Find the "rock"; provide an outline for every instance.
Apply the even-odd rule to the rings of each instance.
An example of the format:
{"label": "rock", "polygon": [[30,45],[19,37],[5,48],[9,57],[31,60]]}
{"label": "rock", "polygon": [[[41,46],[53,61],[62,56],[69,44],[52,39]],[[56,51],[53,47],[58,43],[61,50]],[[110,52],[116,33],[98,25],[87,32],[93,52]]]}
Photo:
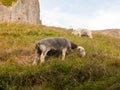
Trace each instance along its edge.
{"label": "rock", "polygon": [[5,5],[0,4],[0,22],[8,22],[23,23],[38,24],[40,24],[40,16],[39,1],[37,0],[17,0],[17,2],[12,4],[13,5],[9,7],[3,6]]}

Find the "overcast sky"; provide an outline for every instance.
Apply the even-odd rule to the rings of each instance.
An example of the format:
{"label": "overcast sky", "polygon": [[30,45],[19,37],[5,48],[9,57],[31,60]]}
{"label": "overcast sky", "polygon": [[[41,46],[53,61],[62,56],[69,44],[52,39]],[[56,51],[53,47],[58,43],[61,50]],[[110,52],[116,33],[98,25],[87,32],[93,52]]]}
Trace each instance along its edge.
{"label": "overcast sky", "polygon": [[67,28],[75,28],[73,29],[82,28],[90,29],[94,30],[99,29],[99,30],[103,29],[120,28],[120,0],[40,0],[40,18],[42,21],[42,22],[44,25],[55,26]]}

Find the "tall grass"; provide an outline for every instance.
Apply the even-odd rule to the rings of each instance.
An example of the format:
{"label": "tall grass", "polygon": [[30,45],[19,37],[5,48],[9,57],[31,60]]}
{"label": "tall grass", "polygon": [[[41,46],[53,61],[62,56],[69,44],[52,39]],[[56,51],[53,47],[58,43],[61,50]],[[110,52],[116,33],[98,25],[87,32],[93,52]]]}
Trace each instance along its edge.
{"label": "tall grass", "polygon": [[[94,39],[90,39],[86,37],[80,38],[76,36],[71,35],[71,30],[67,30],[63,28],[52,27],[48,27],[39,25],[15,24],[12,24],[2,23],[4,24],[0,24],[0,88],[16,90],[16,89],[20,90],[25,89],[25,90],[29,89],[56,90],[107,90],[113,90],[120,87],[120,39],[108,36],[97,34],[93,34]],[[49,37],[57,37],[55,36],[60,36],[65,37],[69,39],[75,43],[84,47],[87,55],[85,57],[81,58],[77,52],[72,52],[67,55],[65,61],[61,61],[61,56],[59,57],[50,56],[48,59],[45,63],[34,66],[31,65],[33,61],[34,57],[34,46],[35,42],[44,38]]]}

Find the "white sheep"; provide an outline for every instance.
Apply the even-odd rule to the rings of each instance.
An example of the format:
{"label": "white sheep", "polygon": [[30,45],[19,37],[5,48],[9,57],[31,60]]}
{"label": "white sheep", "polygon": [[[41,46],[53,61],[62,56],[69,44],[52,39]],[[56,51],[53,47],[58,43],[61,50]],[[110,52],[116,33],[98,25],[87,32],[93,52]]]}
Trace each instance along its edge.
{"label": "white sheep", "polygon": [[76,29],[78,30],[74,30],[72,33],[72,34],[80,37],[85,36],[91,38],[93,38],[92,33],[92,31],[85,29]]}

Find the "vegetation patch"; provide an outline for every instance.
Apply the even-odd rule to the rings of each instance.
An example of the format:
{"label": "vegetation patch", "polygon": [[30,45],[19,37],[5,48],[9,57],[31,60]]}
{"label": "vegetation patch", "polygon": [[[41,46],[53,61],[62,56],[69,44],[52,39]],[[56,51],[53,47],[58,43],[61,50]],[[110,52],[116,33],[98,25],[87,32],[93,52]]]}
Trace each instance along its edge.
{"label": "vegetation patch", "polygon": [[11,6],[13,2],[16,2],[18,0],[0,0],[1,3],[6,6]]}
{"label": "vegetation patch", "polygon": [[[71,34],[72,30],[67,30],[63,28],[49,27],[44,26],[40,25],[17,24],[12,24],[2,23],[4,24],[0,24],[0,89],[10,90],[27,90],[31,89],[36,90],[40,89],[41,90],[111,90],[118,89],[120,85],[120,47],[117,45],[120,45],[120,39],[112,37],[99,34],[93,34],[93,39],[90,39],[86,37],[81,37],[74,36]],[[64,37],[69,39],[73,42],[79,45],[84,47],[86,52],[86,56],[84,57],[80,57],[78,53],[76,51],[71,53],[67,54],[65,60],[63,61],[61,60],[61,56],[57,57],[53,56],[49,57],[43,64],[38,64],[37,66],[33,66],[32,63],[34,59],[35,54],[35,42],[44,38],[49,37],[55,37],[57,36]]]}

